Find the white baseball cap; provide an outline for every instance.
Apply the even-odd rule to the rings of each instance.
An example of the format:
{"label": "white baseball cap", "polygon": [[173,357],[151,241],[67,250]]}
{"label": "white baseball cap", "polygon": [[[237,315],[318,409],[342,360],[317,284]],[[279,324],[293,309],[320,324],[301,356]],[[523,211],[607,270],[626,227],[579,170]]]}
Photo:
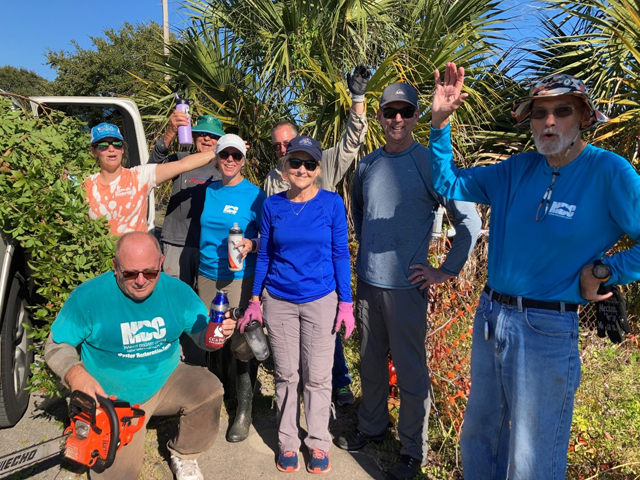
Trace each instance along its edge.
{"label": "white baseball cap", "polygon": [[242,156],[246,156],[246,148],[245,143],[243,139],[237,135],[233,134],[224,134],[218,141],[215,150],[216,155],[223,150],[228,147],[234,147],[244,155]]}

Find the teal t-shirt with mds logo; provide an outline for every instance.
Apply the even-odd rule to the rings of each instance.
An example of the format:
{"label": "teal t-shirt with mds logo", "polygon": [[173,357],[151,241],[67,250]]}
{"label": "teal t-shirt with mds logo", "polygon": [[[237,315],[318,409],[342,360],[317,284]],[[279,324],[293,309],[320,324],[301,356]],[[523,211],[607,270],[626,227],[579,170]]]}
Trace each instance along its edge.
{"label": "teal t-shirt with mds logo", "polygon": [[144,403],[161,389],[179,362],[179,338],[182,333],[195,333],[205,328],[208,320],[208,309],[187,284],[162,273],[153,293],[143,301],[137,302],[124,295],[118,286],[113,272],[108,272],[78,286],[66,301],[52,326],[53,340],[57,343],[66,343],[80,348],[81,358],[87,371],[98,381],[108,395],[113,395],[132,404]]}

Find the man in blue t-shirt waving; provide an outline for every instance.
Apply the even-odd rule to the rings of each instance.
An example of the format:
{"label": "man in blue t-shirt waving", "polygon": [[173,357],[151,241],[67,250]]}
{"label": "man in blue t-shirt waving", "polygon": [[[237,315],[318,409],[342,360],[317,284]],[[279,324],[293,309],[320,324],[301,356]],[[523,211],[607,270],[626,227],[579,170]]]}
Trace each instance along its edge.
{"label": "man in blue t-shirt waving", "polygon": [[602,294],[599,287],[626,284],[640,279],[640,245],[603,258],[624,233],[637,241],[640,236],[640,177],[628,161],[618,155],[586,143],[580,134],[595,124],[609,120],[594,105],[583,82],[567,74],[556,74],[534,83],[529,96],[514,101],[512,114],[518,126],[530,126],[537,151],[516,155],[494,165],[458,170],[453,161],[448,118],[468,95],[461,93],[465,70],[448,63],[443,83],[437,70],[432,112],[431,163],[435,188],[445,197],[491,205],[488,263],[488,282],[480,299],[474,322],[471,362],[471,389],[461,436],[461,452],[465,479],[565,479],[574,397],[580,381],[580,355],[578,347],[578,306],[591,301],[612,303],[611,293]]}
{"label": "man in blue t-shirt waving", "polygon": [[[103,274],[80,285],[72,293],[55,320],[45,350],[45,362],[72,391],[79,390],[91,395],[114,396],[121,400],[140,405],[146,413],[146,422],[153,415],[180,415],[179,433],[167,446],[171,454],[171,467],[178,480],[203,480],[196,458],[213,444],[217,434],[223,394],[223,389],[218,379],[205,369],[180,363],[179,338],[183,332],[189,334],[196,344],[203,349],[208,315],[207,308],[188,285],[161,272],[163,258],[156,238],[144,231],[124,234],[118,241],[113,262],[114,271]],[[119,451],[112,466],[101,474],[92,473],[92,478],[137,479],[142,465],[146,427],[136,433],[131,442]],[[223,329],[226,337],[233,333],[236,321],[228,319],[223,322]]]}

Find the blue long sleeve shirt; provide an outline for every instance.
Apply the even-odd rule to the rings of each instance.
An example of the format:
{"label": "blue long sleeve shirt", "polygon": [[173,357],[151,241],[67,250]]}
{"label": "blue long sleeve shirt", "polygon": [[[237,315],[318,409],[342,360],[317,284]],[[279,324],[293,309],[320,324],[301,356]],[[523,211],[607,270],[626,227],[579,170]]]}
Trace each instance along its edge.
{"label": "blue long sleeve shirt", "polygon": [[350,280],[350,265],[346,213],[343,201],[337,194],[320,189],[316,195],[306,203],[294,203],[286,198],[286,192],[270,196],[264,201],[260,231],[261,245],[255,271],[253,295],[259,296],[265,287],[271,294],[297,304],[310,302],[323,297],[335,290],[340,301],[352,302]]}
{"label": "blue long sleeve shirt", "polygon": [[451,248],[441,268],[446,274],[457,275],[463,266],[473,248],[481,226],[475,205],[446,199],[435,191],[432,181],[428,148],[415,142],[403,152],[389,153],[380,148],[363,158],[356,167],[352,191],[352,213],[356,236],[360,243],[357,260],[357,275],[365,282],[378,287],[394,289],[411,289],[417,287],[409,282],[408,278],[413,272],[409,267],[414,264],[426,264],[433,223],[438,206],[442,205],[453,215],[456,234]]}
{"label": "blue long sleeve shirt", "polygon": [[[536,214],[541,198],[551,183],[553,170],[544,156],[536,152],[515,155],[495,165],[458,170],[453,161],[449,126],[440,130],[432,129],[430,141],[432,174],[435,187],[445,197],[491,205],[488,275],[490,286],[501,293],[540,300],[587,303],[580,293],[579,279],[582,268],[605,254],[625,233],[637,240],[640,236],[640,177],[625,159],[611,152],[588,145],[576,159],[558,170],[547,215],[542,221],[536,221]],[[608,283],[626,284],[640,279],[640,244],[627,250],[608,257],[603,260],[612,269],[612,276]]]}

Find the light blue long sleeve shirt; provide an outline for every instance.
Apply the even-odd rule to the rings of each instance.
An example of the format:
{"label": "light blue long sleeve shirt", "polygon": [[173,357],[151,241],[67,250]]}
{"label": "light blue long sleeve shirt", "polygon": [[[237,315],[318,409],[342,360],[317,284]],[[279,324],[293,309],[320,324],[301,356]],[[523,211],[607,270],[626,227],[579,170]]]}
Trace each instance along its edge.
{"label": "light blue long sleeve shirt", "polygon": [[[432,175],[436,190],[446,197],[491,205],[488,276],[490,286],[501,293],[540,300],[587,303],[580,293],[579,279],[582,268],[603,256],[625,233],[636,240],[640,237],[640,177],[627,160],[611,152],[588,144],[576,159],[561,168],[554,184],[548,213],[542,221],[536,221],[536,212],[544,193],[551,184],[553,171],[544,156],[536,152],[515,155],[495,165],[458,170],[453,161],[449,126],[439,130],[432,128],[430,142]],[[627,250],[603,259],[612,271],[612,276],[608,283],[626,284],[640,279],[640,243]],[[545,212],[542,205],[538,219]]]}

